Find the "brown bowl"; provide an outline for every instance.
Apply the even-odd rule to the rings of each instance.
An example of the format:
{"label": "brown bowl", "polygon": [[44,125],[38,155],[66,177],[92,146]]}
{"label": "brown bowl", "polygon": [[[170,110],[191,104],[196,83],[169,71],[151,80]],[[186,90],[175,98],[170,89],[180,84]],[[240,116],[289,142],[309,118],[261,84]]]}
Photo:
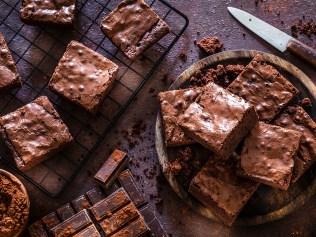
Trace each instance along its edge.
{"label": "brown bowl", "polygon": [[9,172],[2,169],[0,169],[0,174],[8,177],[9,178],[20,187],[22,191],[25,195],[27,200],[27,219],[24,224],[18,232],[14,235],[11,237],[19,237],[21,234],[25,229],[28,221],[30,209],[30,202],[28,194],[26,189],[22,182],[15,176]]}

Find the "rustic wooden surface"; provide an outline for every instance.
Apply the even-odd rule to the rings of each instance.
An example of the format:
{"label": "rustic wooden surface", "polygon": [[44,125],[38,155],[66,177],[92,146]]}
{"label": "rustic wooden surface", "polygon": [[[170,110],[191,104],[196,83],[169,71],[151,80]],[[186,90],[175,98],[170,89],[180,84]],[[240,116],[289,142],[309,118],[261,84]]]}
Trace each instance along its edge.
{"label": "rustic wooden surface", "polygon": [[[255,227],[236,227],[228,228],[207,219],[194,212],[180,200],[167,184],[157,185],[157,177],[159,172],[148,172],[153,168],[158,171],[158,163],[154,145],[154,126],[158,104],[155,96],[159,91],[166,90],[174,79],[186,68],[201,57],[193,41],[207,35],[218,35],[224,43],[226,49],[254,49],[274,53],[287,59],[296,65],[312,78],[316,83],[316,74],[314,69],[296,57],[289,55],[281,55],[277,51],[245,29],[230,16],[226,9],[227,6],[241,7],[285,31],[290,33],[290,26],[298,19],[304,15],[308,18],[315,18],[316,2],[312,0],[267,0],[263,1],[247,0],[169,0],[169,2],[187,14],[190,19],[190,26],[180,41],[164,61],[155,75],[146,85],[115,128],[107,137],[94,156],[90,160],[80,174],[64,193],[58,199],[50,199],[25,181],[31,200],[31,220],[41,217],[66,202],[78,196],[89,189],[95,184],[92,177],[104,160],[114,148],[118,147],[127,151],[136,165],[131,166],[133,173],[141,177],[140,182],[146,194],[151,197],[153,203],[158,202],[156,197],[158,186],[163,200],[160,204],[162,211],[160,218],[169,233],[177,237],[236,236],[311,236],[316,235],[315,221],[316,217],[316,197],[313,198],[301,208],[287,217],[279,221]],[[142,120],[146,127],[136,139],[137,144],[130,144],[129,139],[123,131],[130,131],[137,122]],[[306,38],[304,42],[316,48],[316,37],[311,40]],[[182,52],[188,56],[187,61],[183,62],[179,57]],[[167,74],[169,80],[163,80]],[[255,2],[259,2],[257,7]]]}

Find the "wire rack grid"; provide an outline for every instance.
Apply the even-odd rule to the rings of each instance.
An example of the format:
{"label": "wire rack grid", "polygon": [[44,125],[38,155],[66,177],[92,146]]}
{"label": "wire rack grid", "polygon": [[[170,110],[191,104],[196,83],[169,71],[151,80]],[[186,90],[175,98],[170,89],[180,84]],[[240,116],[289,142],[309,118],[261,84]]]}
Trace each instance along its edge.
{"label": "wire rack grid", "polygon": [[[1,96],[0,103],[0,114],[3,115],[13,111],[41,95],[46,95],[55,106],[64,121],[70,129],[75,141],[63,151],[30,170],[23,173],[16,169],[13,162],[3,144],[1,144],[0,155],[0,160],[4,165],[25,178],[48,195],[54,197],[60,194],[78,173],[83,165],[92,155],[110,130],[147,81],[152,75],[165,56],[179,39],[187,27],[189,22],[187,17],[164,0],[150,0],[146,1],[162,19],[166,21],[172,29],[170,33],[146,51],[139,59],[132,61],[123,55],[100,30],[100,23],[103,16],[109,13],[119,4],[120,0],[78,0],[76,21],[73,28],[65,29],[49,26],[34,26],[25,24],[19,19],[20,0],[0,0],[0,31],[4,35],[15,60],[24,85]],[[105,99],[100,109],[96,115],[92,115],[48,90],[47,84],[65,49],[70,40],[76,40],[81,42],[115,62],[120,67],[117,80],[109,95]]]}

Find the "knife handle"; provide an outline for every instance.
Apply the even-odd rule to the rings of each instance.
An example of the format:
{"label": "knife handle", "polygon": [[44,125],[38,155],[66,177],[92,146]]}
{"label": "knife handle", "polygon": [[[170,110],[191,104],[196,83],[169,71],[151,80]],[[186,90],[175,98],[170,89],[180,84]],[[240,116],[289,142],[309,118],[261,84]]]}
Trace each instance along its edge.
{"label": "knife handle", "polygon": [[310,63],[314,66],[316,67],[316,50],[299,41],[295,39],[291,39],[288,44],[287,47],[288,50],[292,53],[300,57]]}

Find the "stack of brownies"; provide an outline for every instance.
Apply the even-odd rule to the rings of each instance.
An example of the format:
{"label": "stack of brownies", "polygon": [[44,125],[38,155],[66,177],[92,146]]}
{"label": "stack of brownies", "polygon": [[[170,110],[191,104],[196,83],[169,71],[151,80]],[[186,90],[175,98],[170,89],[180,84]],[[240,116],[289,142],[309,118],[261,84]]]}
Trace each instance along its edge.
{"label": "stack of brownies", "polygon": [[276,68],[266,63],[261,55],[257,55],[230,85],[225,89],[212,81],[204,86],[159,93],[165,141],[167,147],[173,147],[198,143],[211,151],[212,155],[204,166],[191,181],[189,191],[195,198],[211,210],[225,225],[232,225],[242,209],[257,189],[260,183],[283,190],[287,190],[291,184],[297,181],[303,174],[316,160],[316,124],[300,105],[289,105],[299,92],[291,83],[280,74]]}

